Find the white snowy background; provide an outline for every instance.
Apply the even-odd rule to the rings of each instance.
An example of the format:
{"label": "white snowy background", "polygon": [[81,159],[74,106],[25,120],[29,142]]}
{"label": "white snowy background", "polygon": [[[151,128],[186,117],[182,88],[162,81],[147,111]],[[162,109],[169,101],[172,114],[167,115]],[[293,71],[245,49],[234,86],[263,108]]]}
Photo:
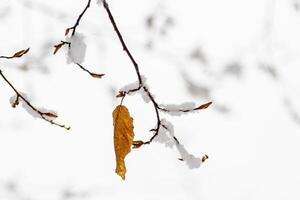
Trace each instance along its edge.
{"label": "white snowy background", "polygon": [[[30,46],[30,52],[19,59],[0,60],[0,69],[17,88],[28,95],[34,105],[57,111],[59,121],[72,127],[70,131],[53,126],[42,120],[33,118],[20,106],[14,109],[10,107],[9,98],[15,94],[4,81],[0,79],[0,200],[49,200],[140,199],[241,200],[280,199],[298,200],[300,196],[300,144],[300,82],[299,78],[300,52],[300,3],[296,0],[150,0],[107,0],[127,44],[140,66],[141,73],[147,77],[147,82],[157,101],[164,104],[179,104],[190,100],[200,104],[213,101],[213,105],[207,110],[178,117],[164,115],[174,126],[176,136],[185,146],[189,152],[198,155],[208,154],[210,158],[199,168],[191,170],[181,160],[177,151],[156,143],[132,151],[126,159],[127,171],[125,182],[115,174],[115,158],[113,144],[112,110],[120,101],[114,97],[123,86],[136,80],[136,74],[130,61],[123,51],[104,9],[93,0],[90,8],[83,17],[77,32],[84,35],[87,48],[83,65],[94,72],[107,74],[101,79],[94,79],[73,64],[67,64],[66,47],[53,56],[53,46],[63,40],[65,29],[73,25],[86,4],[87,0],[0,0],[0,55],[8,55]],[[149,130],[155,127],[155,113],[151,104],[146,104],[139,95],[127,97],[124,102],[134,119],[136,139],[146,139],[151,137]]]}

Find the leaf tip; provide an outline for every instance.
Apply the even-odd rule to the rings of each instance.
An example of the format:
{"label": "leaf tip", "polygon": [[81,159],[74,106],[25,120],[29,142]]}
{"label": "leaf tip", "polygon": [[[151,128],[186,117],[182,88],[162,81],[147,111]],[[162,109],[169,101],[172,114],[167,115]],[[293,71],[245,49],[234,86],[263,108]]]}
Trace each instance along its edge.
{"label": "leaf tip", "polygon": [[101,74],[92,73],[90,74],[93,78],[97,78],[101,79],[105,74]]}
{"label": "leaf tip", "polygon": [[65,31],[65,36],[67,36],[71,28],[67,28]]}
{"label": "leaf tip", "polygon": [[210,102],[206,103],[200,106],[193,110],[197,110],[206,109],[214,102]]}

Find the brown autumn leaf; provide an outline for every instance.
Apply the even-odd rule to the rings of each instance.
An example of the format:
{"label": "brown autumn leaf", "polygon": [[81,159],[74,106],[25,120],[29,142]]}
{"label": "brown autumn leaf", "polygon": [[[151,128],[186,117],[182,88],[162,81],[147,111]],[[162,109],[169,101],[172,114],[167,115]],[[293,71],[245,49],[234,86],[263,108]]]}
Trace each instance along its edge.
{"label": "brown autumn leaf", "polygon": [[91,76],[95,78],[101,78],[106,74],[102,74],[90,73]]}
{"label": "brown autumn leaf", "polygon": [[118,98],[124,97],[126,95],[124,91],[119,91],[119,94],[115,96]]}
{"label": "brown autumn leaf", "polygon": [[133,149],[139,148],[140,147],[145,144],[143,141],[139,140],[135,141],[133,141]]}
{"label": "brown autumn leaf", "polygon": [[65,36],[67,36],[71,28],[67,28],[65,31]]}
{"label": "brown autumn leaf", "polygon": [[16,52],[12,57],[12,58],[19,57],[20,57],[27,53],[30,49],[31,48],[27,48],[27,49]]}
{"label": "brown autumn leaf", "polygon": [[206,153],[202,158],[202,162],[205,162],[209,157]]}
{"label": "brown autumn leaf", "polygon": [[12,104],[11,106],[14,108],[16,108],[17,104],[18,106],[20,102],[19,101],[19,97],[18,94],[15,100]]}
{"label": "brown autumn leaf", "polygon": [[49,112],[44,113],[42,114],[48,116],[46,117],[57,118],[58,117],[57,114]]}
{"label": "brown autumn leaf", "polygon": [[65,43],[59,43],[61,44],[54,45],[54,49],[55,47],[53,54],[55,55],[58,51],[64,44]]}
{"label": "brown autumn leaf", "polygon": [[134,135],[133,128],[133,119],[130,115],[129,111],[128,110],[125,106],[121,105],[118,105],[113,112],[114,137],[114,144],[116,159],[116,167],[115,172],[124,180],[125,180],[126,168],[124,158],[125,160],[126,155],[130,152],[133,141]]}
{"label": "brown autumn leaf", "polygon": [[212,103],[213,102],[209,102],[207,103],[202,105],[194,109],[195,110],[199,110],[208,108]]}

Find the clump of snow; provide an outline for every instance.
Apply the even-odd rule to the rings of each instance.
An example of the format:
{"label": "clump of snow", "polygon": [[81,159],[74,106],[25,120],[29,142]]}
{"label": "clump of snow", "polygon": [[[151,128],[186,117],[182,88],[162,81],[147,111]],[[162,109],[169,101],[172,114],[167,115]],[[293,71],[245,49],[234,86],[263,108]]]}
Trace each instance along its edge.
{"label": "clump of snow", "polygon": [[87,46],[84,41],[85,38],[84,35],[83,35],[79,33],[75,33],[75,35],[66,38],[66,41],[71,43],[69,49],[67,53],[67,63],[77,63],[81,64],[84,60]]}
{"label": "clump of snow", "polygon": [[166,144],[166,146],[168,146],[167,144],[171,139],[169,135],[167,135],[167,130],[165,128],[161,127],[159,130],[158,134],[157,135],[154,139],[153,141],[156,142],[164,144]]}
{"label": "clump of snow", "polygon": [[172,123],[168,121],[164,118],[162,119],[161,120],[161,126],[163,126],[165,130],[166,129],[167,129],[171,137],[174,137],[174,127]]}
{"label": "clump of snow", "polygon": [[96,2],[100,7],[102,5],[103,1],[104,0],[96,0]]}
{"label": "clump of snow", "polygon": [[200,168],[198,167],[200,167],[202,162],[202,158],[198,157],[196,157],[193,155],[187,152],[187,151],[183,145],[181,144],[176,144],[176,146],[180,154],[183,161],[185,161],[185,162],[190,169]]}
{"label": "clump of snow", "polygon": [[174,127],[171,122],[170,122],[165,119],[161,119],[161,123],[158,134],[157,135],[153,140],[155,142],[161,143],[166,145],[164,146],[168,147],[173,148],[174,144],[175,145],[181,156],[181,158],[187,165],[190,169],[192,169],[199,168],[203,162],[202,159],[203,158],[197,157],[189,153],[182,144],[178,143],[174,138]]}
{"label": "clump of snow", "polygon": [[[19,103],[21,99],[19,98],[17,94],[16,94],[12,96],[11,96],[9,100],[10,103],[12,107],[16,107]],[[23,97],[27,99],[28,98],[26,94],[22,92],[19,92]]]}
{"label": "clump of snow", "polygon": [[[126,93],[127,93],[132,90],[137,89],[139,86],[139,81],[135,81],[135,82],[128,84],[124,86],[119,90],[122,91]],[[130,92],[129,95],[133,95],[136,94],[137,90],[136,92]]]}
{"label": "clump of snow", "polygon": [[[149,103],[151,99],[150,98],[148,94],[144,89],[144,88],[140,90],[139,93],[144,101],[145,103]],[[148,85],[145,84],[144,87],[147,88],[148,92],[149,90],[149,89]],[[152,95],[154,99],[154,95],[152,93]]]}
{"label": "clump of snow", "polygon": [[10,97],[9,101],[12,106],[14,105],[17,99],[17,95],[14,95]]}
{"label": "clump of snow", "polygon": [[177,105],[179,104],[160,104],[159,107],[165,110],[167,110],[166,112],[171,115],[174,116],[180,116],[184,114],[186,114],[189,112],[182,112],[185,111],[193,111],[193,110],[196,106],[197,105],[193,102],[184,102],[184,103]]}
{"label": "clump of snow", "polygon": [[[126,93],[128,93],[129,91],[137,89],[139,86],[139,81],[135,81],[135,82],[128,84],[124,86],[119,90],[122,91]],[[147,78],[143,75],[141,75],[142,83],[143,83],[142,87],[143,86],[146,84]],[[137,91],[135,92],[131,92],[130,91],[129,95],[132,95],[136,93]]]}
{"label": "clump of snow", "polygon": [[150,98],[147,92],[146,93],[143,87],[147,88],[148,92],[149,91],[149,87],[147,83],[146,84],[147,78],[143,75],[141,75],[143,85],[141,87],[138,91],[130,92],[131,91],[136,89],[139,88],[139,81],[136,81],[132,83],[126,85],[121,88],[120,91],[124,92],[129,95],[134,95],[138,93],[140,94],[143,100],[147,103],[151,102],[150,101]]}
{"label": "clump of snow", "polygon": [[[11,105],[14,107],[18,104],[16,104],[16,99],[19,105],[21,103],[23,108],[32,116],[35,118],[41,118],[42,120],[42,116],[39,113],[34,110],[25,102],[24,102],[22,98],[16,94],[9,99]],[[36,109],[42,113],[50,113],[53,115],[42,115],[48,120],[52,120],[56,118],[57,114],[57,112],[52,110],[50,110],[43,108],[39,108],[35,107]],[[22,97],[29,101],[27,94],[20,92],[19,92]]]}
{"label": "clump of snow", "polygon": [[168,121],[165,119],[161,119],[161,124],[157,135],[154,139],[153,141],[156,142],[160,143],[165,144],[166,147],[168,147],[172,148],[176,142],[174,138],[174,128],[172,124]]}

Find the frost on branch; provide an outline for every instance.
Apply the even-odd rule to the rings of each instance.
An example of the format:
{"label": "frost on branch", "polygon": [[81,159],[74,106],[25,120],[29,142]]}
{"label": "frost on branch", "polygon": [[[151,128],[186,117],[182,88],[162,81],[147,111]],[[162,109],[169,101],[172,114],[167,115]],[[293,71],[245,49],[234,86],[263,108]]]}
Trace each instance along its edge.
{"label": "frost on branch", "polygon": [[[50,121],[53,120],[58,117],[57,113],[55,111],[46,109],[44,108],[36,108],[36,110],[35,110],[31,107],[21,98],[20,99],[20,95],[28,101],[29,101],[27,94],[21,92],[20,91],[18,95],[16,94],[12,96],[9,100],[12,107],[14,108],[21,103],[23,108],[32,116],[35,118],[45,119]],[[37,112],[38,111],[40,112]]]}
{"label": "frost on branch", "polygon": [[86,49],[87,45],[86,45],[84,40],[85,38],[82,34],[78,33],[76,33],[70,37],[66,37],[66,40],[69,44],[70,42],[69,48],[67,54],[67,63],[76,63],[80,64],[84,61],[85,57]]}

